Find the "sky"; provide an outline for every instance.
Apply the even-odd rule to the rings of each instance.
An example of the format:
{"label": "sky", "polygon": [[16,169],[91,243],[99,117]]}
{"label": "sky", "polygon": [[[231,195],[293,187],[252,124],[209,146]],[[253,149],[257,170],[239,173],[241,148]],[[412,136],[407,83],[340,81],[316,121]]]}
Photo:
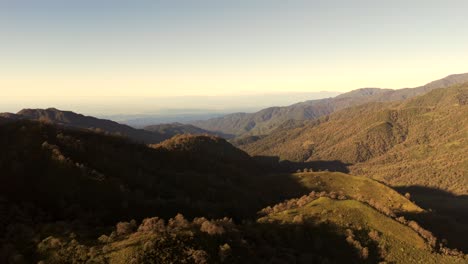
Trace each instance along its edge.
{"label": "sky", "polygon": [[81,98],[83,106],[88,102],[86,98],[101,98],[104,102],[107,97],[136,98],[160,98],[178,96],[216,96],[277,94],[327,91],[344,92],[363,87],[401,88],[418,86],[450,74],[468,72],[468,0],[395,0],[391,1],[367,0],[329,0],[325,1],[305,0],[125,0],[0,0],[0,104],[18,107],[32,101],[44,104]]}

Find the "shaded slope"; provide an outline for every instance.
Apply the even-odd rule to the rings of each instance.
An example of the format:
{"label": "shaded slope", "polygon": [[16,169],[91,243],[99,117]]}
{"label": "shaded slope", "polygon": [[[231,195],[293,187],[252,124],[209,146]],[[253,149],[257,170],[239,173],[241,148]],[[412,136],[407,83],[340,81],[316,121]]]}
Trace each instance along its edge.
{"label": "shaded slope", "polygon": [[[248,154],[241,150],[236,148],[230,144],[224,139],[212,136],[177,135],[169,139],[158,144],[149,145],[155,149],[169,151],[171,154],[176,155],[181,159],[190,160],[203,160],[210,163],[214,166],[228,162],[233,165],[245,168],[251,167],[252,168],[257,166]],[[193,164],[197,167],[197,163]]]}
{"label": "shaded slope", "polygon": [[[222,216],[243,217],[254,216],[258,209],[272,202],[303,193],[302,188],[291,179],[268,177],[262,173],[262,169],[253,162],[247,154],[233,147],[223,139],[207,137],[180,136],[155,148],[133,143],[122,138],[83,131],[65,129],[42,123],[27,121],[5,123],[0,126],[0,144],[4,150],[0,153],[0,194],[10,201],[34,203],[38,208],[44,208],[58,219],[83,218],[87,215],[95,219],[110,220],[131,217],[144,217],[157,210],[160,216],[170,216],[182,211],[187,215],[204,215],[210,217]],[[184,141],[182,148],[172,146],[180,146],[178,139]],[[219,151],[223,151],[224,155],[218,155]]]}
{"label": "shaded slope", "polygon": [[69,111],[63,111],[53,108],[49,108],[47,109],[23,109],[16,114],[4,113],[1,115],[8,118],[33,120],[50,123],[63,126],[81,129],[85,129],[100,132],[116,135],[124,136],[138,142],[151,143],[156,143],[165,139],[165,136],[156,132],[154,133],[139,129],[135,129],[129,126],[120,124],[116,122],[108,120],[95,118],[96,117],[86,116]]}
{"label": "shaded slope", "polygon": [[204,129],[212,131],[216,131],[228,134],[238,135],[263,135],[268,134],[286,121],[291,119],[296,120],[306,120],[315,119],[345,108],[372,102],[397,101],[402,100],[426,93],[434,89],[441,88],[445,88],[455,84],[460,84],[468,81],[468,73],[464,74],[451,75],[423,86],[409,89],[409,88],[397,90],[372,88],[367,88],[359,89],[331,98],[307,101],[284,107],[273,107],[264,109],[255,113],[237,113],[207,120],[194,122],[193,124]]}
{"label": "shaded slope", "polygon": [[228,138],[231,136],[220,133],[217,133],[202,129],[195,126],[194,125],[177,123],[172,123],[153,125],[144,127],[144,131],[145,130],[158,133],[162,135],[167,139],[172,137],[176,135],[186,134],[199,135],[209,135],[218,136]]}

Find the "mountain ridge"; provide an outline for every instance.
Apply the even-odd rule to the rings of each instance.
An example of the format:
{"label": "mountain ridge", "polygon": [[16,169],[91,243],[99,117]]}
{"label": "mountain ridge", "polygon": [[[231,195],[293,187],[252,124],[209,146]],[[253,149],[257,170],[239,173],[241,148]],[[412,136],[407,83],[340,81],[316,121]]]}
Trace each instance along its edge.
{"label": "mountain ridge", "polygon": [[95,132],[106,133],[127,137],[139,143],[153,144],[161,142],[174,136],[180,134],[189,134],[200,135],[205,134],[230,138],[230,135],[208,131],[189,124],[176,123],[171,123],[147,126],[142,129],[133,128],[133,127],[110,120],[98,118],[92,116],[88,116],[70,111],[61,110],[54,108],[49,108],[45,109],[23,109],[16,113],[0,113],[0,117],[5,120],[1,122],[20,120],[30,120],[44,122],[72,128],[90,130]]}
{"label": "mountain ridge", "polygon": [[172,136],[184,134],[201,135],[210,135],[217,136],[225,138],[229,138],[233,136],[221,133],[217,133],[200,128],[190,124],[185,124],[178,122],[172,122],[174,123],[169,123],[154,125],[147,126],[142,129],[161,134],[167,139],[171,138]]}
{"label": "mountain ridge", "polygon": [[208,130],[231,134],[238,136],[255,136],[268,134],[285,122],[291,119],[296,120],[306,120],[315,119],[345,108],[371,102],[397,101],[407,99],[430,91],[437,88],[445,88],[451,85],[468,82],[468,73],[462,74],[454,74],[419,87],[398,89],[363,88],[354,90],[334,97],[301,102],[285,107],[272,107],[264,109],[254,113],[236,113],[217,118],[193,122],[191,123],[199,127]]}
{"label": "mountain ridge", "polygon": [[45,109],[21,109],[17,114],[7,113],[1,113],[0,116],[10,119],[16,120],[25,119],[55,124],[66,127],[89,130],[97,132],[106,133],[128,137],[137,142],[150,143],[155,143],[160,142],[166,138],[163,135],[139,129],[137,129],[109,120],[84,115],[70,111],[65,111],[54,108],[49,108]]}
{"label": "mountain ridge", "polygon": [[[336,160],[351,164],[350,168],[354,173],[366,175],[394,185],[417,184],[424,186],[438,187],[461,194],[468,194],[468,189],[461,172],[466,169],[463,152],[468,150],[466,139],[467,135],[468,109],[466,105],[466,99],[468,95],[468,84],[436,89],[428,93],[402,102],[373,102],[342,110],[316,120],[301,122],[275,130],[272,134],[241,146],[240,147],[252,155],[269,156],[278,156],[282,159],[298,162],[318,160]],[[411,176],[417,172],[425,174],[430,167],[434,177],[428,178]],[[443,165],[450,161],[450,174],[446,175]],[[422,163],[427,163],[425,167]]]}

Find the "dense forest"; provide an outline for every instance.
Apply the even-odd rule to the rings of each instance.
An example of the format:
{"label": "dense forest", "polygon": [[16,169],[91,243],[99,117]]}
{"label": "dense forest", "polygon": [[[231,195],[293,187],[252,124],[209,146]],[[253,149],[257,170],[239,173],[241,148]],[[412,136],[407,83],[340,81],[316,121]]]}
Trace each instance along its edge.
{"label": "dense forest", "polygon": [[[407,258],[422,258],[434,263],[463,263],[466,257],[459,251],[446,247],[447,242],[436,237],[413,221],[398,219],[406,215],[425,213],[421,208],[383,184],[363,178],[326,172],[288,173],[271,174],[271,169],[218,137],[182,135],[156,145],[145,146],[121,137],[86,131],[57,127],[50,124],[31,121],[10,121],[0,126],[3,150],[1,158],[1,190],[2,236],[1,261],[8,263],[27,263],[35,261],[46,263],[213,263],[262,262],[285,263],[374,262]],[[361,220],[360,224],[354,220],[356,214],[362,215],[364,209],[369,215],[369,219]],[[388,225],[406,234],[394,237]],[[403,254],[396,249],[400,244],[411,250]],[[311,213],[309,207],[322,206],[319,211]],[[405,241],[407,236],[413,237],[417,243]],[[343,219],[351,223],[331,221],[336,218]]]}

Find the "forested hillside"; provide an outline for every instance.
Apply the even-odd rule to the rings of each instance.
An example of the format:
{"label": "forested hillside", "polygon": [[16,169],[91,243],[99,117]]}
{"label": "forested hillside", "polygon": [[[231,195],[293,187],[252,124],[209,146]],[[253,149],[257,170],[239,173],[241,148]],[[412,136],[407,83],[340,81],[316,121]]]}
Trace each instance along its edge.
{"label": "forested hillside", "polygon": [[[402,257],[420,258],[430,263],[463,263],[467,258],[462,252],[445,247],[451,245],[417,224],[407,220],[395,220],[397,216],[426,214],[424,210],[390,188],[370,179],[330,173],[294,174],[275,173],[223,139],[211,136],[180,135],[159,144],[148,146],[134,143],[126,138],[87,131],[72,130],[46,123],[3,118],[9,121],[0,125],[0,142],[3,147],[0,157],[0,211],[2,215],[0,229],[0,263],[28,263],[42,260],[46,263],[184,263],[299,262],[348,262],[355,263],[383,261],[400,261]],[[294,218],[292,222],[276,220],[281,211],[299,208],[315,201],[321,203],[331,198],[326,215],[321,214],[322,220],[306,214]],[[371,214],[367,226],[347,226],[351,233],[340,223],[323,221],[328,214],[334,212],[335,203],[352,211],[340,215],[345,221],[354,222],[353,215],[359,213]],[[409,248],[404,255],[393,250],[402,245]],[[381,243],[362,236],[366,231],[375,239],[382,237]],[[403,237],[415,238],[416,244],[405,244]],[[395,238],[393,228],[402,232],[402,237]],[[386,229],[379,228],[387,222],[392,224]]]}
{"label": "forested hillside", "polygon": [[418,185],[437,188],[461,194],[468,194],[467,184],[468,158],[465,154],[468,150],[468,108],[467,103],[468,85],[458,85],[454,87],[434,90],[425,95],[407,101],[386,103],[371,103],[347,109],[319,119],[281,128],[269,135],[255,142],[242,145],[241,148],[252,155],[271,156],[278,156],[282,159],[300,162],[319,160],[337,160],[347,164],[352,173],[371,177],[395,186],[408,185]]}

